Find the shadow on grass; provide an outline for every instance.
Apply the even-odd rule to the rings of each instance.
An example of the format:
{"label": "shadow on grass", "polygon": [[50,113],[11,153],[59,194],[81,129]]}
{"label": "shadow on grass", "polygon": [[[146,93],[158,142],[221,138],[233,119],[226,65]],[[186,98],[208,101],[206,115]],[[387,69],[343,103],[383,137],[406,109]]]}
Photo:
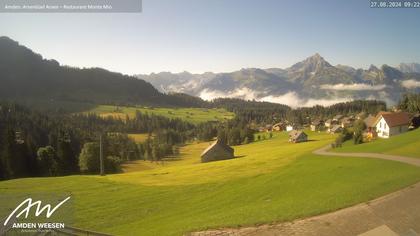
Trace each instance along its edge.
{"label": "shadow on grass", "polygon": [[235,157],[231,159],[243,158],[247,156],[245,155],[242,155],[238,156],[233,156]]}

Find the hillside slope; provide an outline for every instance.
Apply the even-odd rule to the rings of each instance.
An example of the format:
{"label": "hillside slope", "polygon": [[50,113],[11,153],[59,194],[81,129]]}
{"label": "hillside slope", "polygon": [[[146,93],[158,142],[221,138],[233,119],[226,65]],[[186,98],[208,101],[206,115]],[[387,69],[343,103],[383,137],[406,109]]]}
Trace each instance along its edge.
{"label": "hillside slope", "polygon": [[7,37],[0,37],[0,99],[34,102],[35,101],[60,101],[103,104],[105,103],[140,104],[159,104],[179,106],[198,106],[203,102],[199,99],[184,95],[170,95],[162,94],[149,83],[137,78],[109,71],[99,68],[80,69],[66,66],[61,66],[56,60],[46,60],[40,55],[23,46]]}
{"label": "hillside slope", "polygon": [[285,221],[319,214],[363,202],[412,184],[420,180],[419,168],[389,161],[353,158],[320,157],[309,153],[333,141],[334,135],[307,132],[314,141],[300,144],[290,144],[287,140],[287,133],[276,133],[272,139],[234,147],[236,159],[202,164],[199,157],[200,153],[209,144],[205,143],[187,145],[181,148],[181,161],[169,161],[163,165],[159,164],[150,170],[105,176],[74,176],[51,178],[29,178],[0,182],[0,196],[16,196],[48,192],[71,193],[74,198],[75,226],[82,228],[118,235],[182,235],[187,232],[227,226],[251,225],[276,221]]}

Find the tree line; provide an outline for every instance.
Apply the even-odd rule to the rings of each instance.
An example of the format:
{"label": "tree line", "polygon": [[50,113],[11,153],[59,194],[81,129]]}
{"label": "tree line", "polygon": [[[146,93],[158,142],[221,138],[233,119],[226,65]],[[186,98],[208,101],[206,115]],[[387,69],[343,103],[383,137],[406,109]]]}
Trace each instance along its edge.
{"label": "tree line", "polygon": [[[134,119],[126,120],[100,117],[94,114],[79,114],[73,115],[57,113],[51,113],[47,114],[12,103],[2,102],[0,106],[0,179],[7,179],[34,176],[55,176],[72,174],[84,172],[89,173],[96,173],[99,165],[93,164],[99,161],[98,156],[99,148],[98,144],[99,134],[103,137],[104,152],[106,156],[106,165],[110,171],[117,171],[120,163],[127,160],[144,159],[154,155],[161,156],[167,154],[169,149],[173,149],[173,145],[185,142],[194,135],[194,125],[179,119],[171,119],[159,116],[137,113]],[[157,151],[156,147],[148,153],[148,148],[143,145],[137,145],[126,133],[149,133],[155,135],[153,143],[160,142],[156,145],[163,150]]]}

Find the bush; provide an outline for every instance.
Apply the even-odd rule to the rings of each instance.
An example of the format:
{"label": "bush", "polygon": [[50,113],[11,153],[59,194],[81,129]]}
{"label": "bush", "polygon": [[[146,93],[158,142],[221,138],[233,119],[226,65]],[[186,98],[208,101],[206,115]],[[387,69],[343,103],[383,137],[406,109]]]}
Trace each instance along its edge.
{"label": "bush", "polygon": [[114,173],[121,172],[121,164],[122,162],[120,158],[116,156],[107,156],[105,160],[105,169],[107,173]]}

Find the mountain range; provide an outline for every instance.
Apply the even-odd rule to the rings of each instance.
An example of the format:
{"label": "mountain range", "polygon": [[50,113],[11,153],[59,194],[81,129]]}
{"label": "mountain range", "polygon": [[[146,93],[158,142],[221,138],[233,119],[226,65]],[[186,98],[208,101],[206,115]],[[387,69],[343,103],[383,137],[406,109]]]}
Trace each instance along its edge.
{"label": "mountain range", "polygon": [[339,65],[333,66],[318,54],[312,56],[285,69],[275,68],[264,69],[250,68],[228,73],[214,73],[192,74],[187,72],[179,73],[164,72],[155,74],[130,76],[108,71],[100,68],[77,68],[60,65],[56,60],[47,60],[30,49],[7,37],[0,37],[0,99],[31,103],[41,101],[43,106],[47,103],[53,106],[63,101],[80,104],[133,104],[167,106],[178,106],[199,107],[209,105],[201,99],[210,100],[221,97],[237,98],[278,103],[295,107],[332,104],[357,99],[374,99],[383,100],[391,104],[396,103],[403,92],[420,92],[420,65],[415,63],[406,64],[402,63],[397,67],[384,65],[379,68],[373,65],[368,69],[357,69],[349,66]]}
{"label": "mountain range", "polygon": [[378,99],[383,100],[390,104],[396,103],[403,92],[420,92],[420,64],[414,63],[402,63],[397,67],[384,65],[379,68],[373,65],[368,69],[357,69],[350,66],[342,65],[333,66],[320,55],[316,54],[285,69],[275,68],[264,69],[250,68],[228,73],[214,73],[192,74],[187,72],[177,73],[162,72],[136,76],[141,79],[149,82],[162,92],[180,92],[200,97],[206,100],[210,100],[219,97],[230,97],[287,104],[294,107],[305,106],[311,106],[317,104],[327,105],[340,102],[357,99]]}

